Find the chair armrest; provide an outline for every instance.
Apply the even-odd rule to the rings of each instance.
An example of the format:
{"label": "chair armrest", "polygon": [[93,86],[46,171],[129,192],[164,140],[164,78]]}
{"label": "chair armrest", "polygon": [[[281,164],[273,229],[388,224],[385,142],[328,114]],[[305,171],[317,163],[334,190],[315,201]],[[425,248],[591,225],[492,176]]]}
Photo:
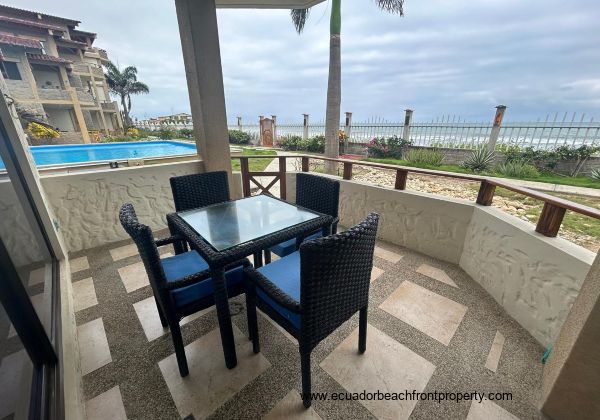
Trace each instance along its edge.
{"label": "chair armrest", "polygon": [[[162,286],[162,289],[170,291],[171,290],[177,289],[191,285],[207,279],[212,276],[211,270],[207,269],[181,278],[174,281],[168,282]],[[248,259],[244,259],[229,264],[224,267],[225,271],[236,267],[241,265],[245,267],[249,267],[251,265]]]}
{"label": "chair armrest", "polygon": [[243,269],[247,279],[254,285],[258,287],[272,299],[281,306],[293,312],[298,313],[302,312],[300,304],[284,292],[258,271],[249,265]]}
{"label": "chair armrest", "polygon": [[175,243],[175,242],[184,241],[186,240],[180,235],[176,234],[166,238],[156,240],[155,243],[157,247],[159,247]]}

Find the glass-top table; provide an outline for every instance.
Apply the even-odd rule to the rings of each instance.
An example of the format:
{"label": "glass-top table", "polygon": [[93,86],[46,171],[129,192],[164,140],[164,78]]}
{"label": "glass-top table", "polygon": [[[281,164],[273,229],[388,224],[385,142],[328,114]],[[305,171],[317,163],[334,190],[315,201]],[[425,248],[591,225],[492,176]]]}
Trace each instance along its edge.
{"label": "glass-top table", "polygon": [[265,236],[319,217],[319,214],[266,195],[260,195],[239,200],[216,204],[202,208],[178,213],[181,218],[198,234],[204,239],[217,251],[223,251],[244,243],[256,240]]}

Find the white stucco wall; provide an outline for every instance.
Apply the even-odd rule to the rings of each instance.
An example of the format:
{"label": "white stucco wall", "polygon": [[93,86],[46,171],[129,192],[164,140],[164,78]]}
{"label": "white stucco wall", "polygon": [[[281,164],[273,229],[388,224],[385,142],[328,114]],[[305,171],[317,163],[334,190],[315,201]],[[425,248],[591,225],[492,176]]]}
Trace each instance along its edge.
{"label": "white stucco wall", "polygon": [[[352,181],[340,180],[340,223],[345,226],[352,226],[373,210],[382,216],[378,232],[379,238],[423,253],[430,256],[457,264],[487,291],[505,310],[543,345],[548,346],[555,340],[590,268],[595,257],[594,253],[559,237],[549,238],[535,232],[534,225],[507,214],[496,208],[477,205],[473,202],[434,195],[407,191],[400,191]],[[295,196],[295,173],[288,173],[287,178],[287,195],[292,201]]]}
{"label": "white stucco wall", "polygon": [[57,218],[67,247],[70,252],[95,247],[128,238],[118,219],[118,212],[122,204],[128,202],[133,204],[141,221],[155,229],[166,228],[166,214],[174,210],[169,177],[202,172],[202,162],[198,161],[183,162],[154,165],[61,175],[50,175],[41,178],[44,189]]}

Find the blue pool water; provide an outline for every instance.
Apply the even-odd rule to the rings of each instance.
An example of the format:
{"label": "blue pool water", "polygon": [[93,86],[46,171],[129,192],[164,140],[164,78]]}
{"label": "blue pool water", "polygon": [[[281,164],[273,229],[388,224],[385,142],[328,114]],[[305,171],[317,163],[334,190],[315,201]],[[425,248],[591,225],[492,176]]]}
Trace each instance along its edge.
{"label": "blue pool water", "polygon": [[[37,166],[48,165],[56,165],[74,163],[80,163],[98,161],[109,161],[179,155],[196,153],[196,146],[192,143],[186,143],[175,141],[146,141],[144,142],[116,143],[82,144],[70,145],[35,146],[30,147],[34,160]],[[5,168],[4,164],[0,159],[0,169]]]}

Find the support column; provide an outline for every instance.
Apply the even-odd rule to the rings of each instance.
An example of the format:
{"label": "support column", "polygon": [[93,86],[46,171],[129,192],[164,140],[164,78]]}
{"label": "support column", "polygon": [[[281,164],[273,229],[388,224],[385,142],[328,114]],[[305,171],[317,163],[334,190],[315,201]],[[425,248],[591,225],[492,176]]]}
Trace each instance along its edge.
{"label": "support column", "polygon": [[175,0],[176,9],[182,46],[195,138],[199,155],[203,158],[206,171],[225,170],[229,173],[230,190],[235,191],[233,184],[224,91],[215,0]]}
{"label": "support column", "polygon": [[490,136],[488,143],[488,151],[495,151],[495,147],[498,139],[502,121],[506,108],[506,106],[502,105],[498,105],[496,108],[496,112]]}
{"label": "support column", "polygon": [[352,127],[352,112],[345,112],[346,117],[345,120],[345,126],[344,131],[346,138],[345,136],[344,145],[344,153],[348,154],[348,144],[351,133]]}
{"label": "support column", "polygon": [[91,143],[88,129],[79,101],[76,90],[73,88],[69,88],[69,92],[73,106],[74,111],[78,126],[80,130],[84,143]]}
{"label": "support column", "polygon": [[303,114],[304,119],[303,120],[303,140],[307,140],[308,139],[309,127],[309,114]]}
{"label": "support column", "polygon": [[238,115],[237,120],[237,126],[239,131],[242,131],[242,117],[239,117]]}
{"label": "support column", "polygon": [[413,110],[411,109],[406,109],[405,112],[405,120],[403,130],[403,140],[408,141],[410,141],[410,133],[412,121]]}
{"label": "support column", "polygon": [[276,145],[277,143],[277,130],[276,115],[272,115],[272,127],[273,141],[273,145]]}

